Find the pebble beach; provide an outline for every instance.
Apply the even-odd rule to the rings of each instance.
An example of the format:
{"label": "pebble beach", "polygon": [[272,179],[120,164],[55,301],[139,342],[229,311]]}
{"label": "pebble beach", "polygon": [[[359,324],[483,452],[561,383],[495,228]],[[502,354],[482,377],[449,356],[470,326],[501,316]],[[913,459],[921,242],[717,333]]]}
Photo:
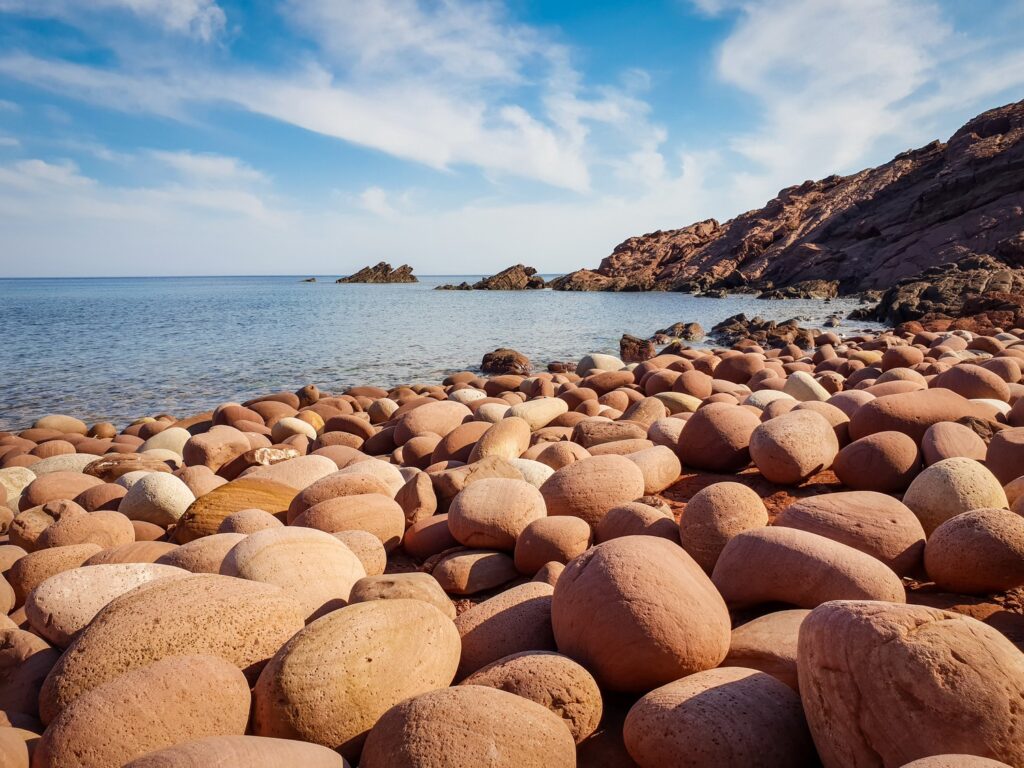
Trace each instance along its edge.
{"label": "pebble beach", "polygon": [[981,335],[966,331],[814,332],[810,346],[674,342],[637,363],[594,351],[541,372],[484,374],[470,369],[406,386],[373,379],[338,389],[298,380],[289,389],[199,409],[142,413],[117,424],[62,410],[22,423],[8,416],[0,440],[0,765],[20,768],[363,767],[764,767],[1021,768],[1024,757],[1024,328]]}

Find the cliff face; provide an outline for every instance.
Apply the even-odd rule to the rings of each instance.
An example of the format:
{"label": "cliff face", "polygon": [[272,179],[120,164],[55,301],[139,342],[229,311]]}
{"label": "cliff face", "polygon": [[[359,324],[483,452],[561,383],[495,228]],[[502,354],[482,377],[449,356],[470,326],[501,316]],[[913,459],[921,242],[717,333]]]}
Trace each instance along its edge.
{"label": "cliff face", "polygon": [[553,281],[552,287],[564,290],[671,290],[746,289],[769,291],[812,281],[832,282],[839,294],[885,289],[928,268],[955,262],[972,255],[994,255],[1009,267],[1024,267],[1024,100],[980,114],[943,143],[936,141],[920,149],[905,152],[884,165],[847,176],[832,176],[785,189],[765,206],[721,224],[711,219],[680,229],[633,237],[617,246],[596,270],[581,270]]}

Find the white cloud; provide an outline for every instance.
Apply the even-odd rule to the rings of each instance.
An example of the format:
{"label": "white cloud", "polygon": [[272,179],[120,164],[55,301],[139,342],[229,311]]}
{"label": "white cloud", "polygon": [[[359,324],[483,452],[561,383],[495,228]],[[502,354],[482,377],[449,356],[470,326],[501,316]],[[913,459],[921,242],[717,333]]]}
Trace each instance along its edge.
{"label": "white cloud", "polygon": [[369,212],[378,216],[388,217],[396,215],[396,211],[389,200],[389,195],[385,190],[377,186],[371,186],[362,191],[359,196],[359,203],[360,207]]}
{"label": "white cloud", "polygon": [[761,121],[751,130],[734,135],[727,144],[742,158],[735,177],[737,195],[758,206],[781,187],[836,172],[847,173],[890,158],[876,155],[880,142],[901,149],[944,135],[922,131],[927,126],[948,125],[949,114],[961,113],[960,120],[991,104],[991,98],[1024,85],[1021,47],[1008,52],[982,46],[970,46],[965,35],[958,35],[937,4],[928,0],[837,0],[827,3],[810,0],[727,2],[719,0],[694,0],[704,12],[737,11],[735,26],[718,51],[716,70],[721,81],[747,94],[761,110]]}
{"label": "white cloud", "polygon": [[21,107],[16,103],[8,100],[0,99],[0,112],[17,113],[21,112]]}
{"label": "white cloud", "polygon": [[263,173],[253,168],[238,158],[214,154],[203,154],[186,151],[175,152],[154,150],[150,152],[155,158],[184,176],[195,181],[215,183],[242,183],[263,182],[267,180]]}
{"label": "white cloud", "polygon": [[17,138],[8,136],[0,136],[0,147],[17,147],[21,146],[21,142]]}
{"label": "white cloud", "polygon": [[206,42],[210,41],[224,29],[226,20],[225,13],[214,0],[0,0],[0,12],[16,13],[45,18],[55,18],[74,23],[82,18],[108,11],[118,11],[127,12],[143,20],[157,25],[170,32],[192,36]]}

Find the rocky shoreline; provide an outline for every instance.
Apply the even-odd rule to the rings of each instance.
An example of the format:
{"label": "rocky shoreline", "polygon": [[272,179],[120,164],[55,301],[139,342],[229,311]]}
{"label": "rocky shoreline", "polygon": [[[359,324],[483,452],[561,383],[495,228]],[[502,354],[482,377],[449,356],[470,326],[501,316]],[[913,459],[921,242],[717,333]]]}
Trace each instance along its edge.
{"label": "rocky shoreline", "polygon": [[696,348],[679,339],[704,332],[684,323],[624,342],[639,363],[595,353],[536,374],[515,350],[494,350],[482,365],[520,373],[455,372],[438,384],[381,388],[366,384],[328,395],[313,384],[191,414],[145,416],[124,427],[53,414],[0,437],[0,602],[4,652],[0,666],[0,764],[16,766],[345,766],[570,766],[885,765],[923,768],[1024,765],[1024,432],[1024,327],[1007,323],[989,333],[909,328],[850,337],[729,319],[729,344]]}

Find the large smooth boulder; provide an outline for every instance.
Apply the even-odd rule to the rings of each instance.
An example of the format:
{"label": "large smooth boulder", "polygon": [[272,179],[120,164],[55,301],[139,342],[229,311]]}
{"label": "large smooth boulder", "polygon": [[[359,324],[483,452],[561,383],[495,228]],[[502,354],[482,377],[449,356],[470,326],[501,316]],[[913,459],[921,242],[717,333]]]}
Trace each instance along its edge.
{"label": "large smooth boulder", "polygon": [[491,687],[521,696],[544,706],[562,719],[570,730],[577,744],[592,734],[600,724],[603,708],[601,692],[595,680],[586,669],[564,655],[541,651],[527,651],[506,656],[478,670],[465,679],[461,684]]}
{"label": "large smooth boulder", "polygon": [[460,654],[460,637],[451,620],[435,607],[419,600],[397,599],[358,603],[333,612],[310,624],[284,644],[263,671],[255,687],[252,730],[255,735],[299,739],[338,749],[348,760],[357,761],[368,731],[391,706],[418,694],[449,686],[455,674]]}
{"label": "large smooth boulder", "polygon": [[378,493],[367,493],[329,499],[312,506],[293,520],[293,526],[316,529],[328,533],[337,533],[343,531],[363,531],[373,534],[388,553],[398,547],[404,534],[406,523],[405,513],[397,502],[388,496]]}
{"label": "large smooth boulder", "polygon": [[457,676],[459,680],[502,657],[519,652],[555,650],[555,643],[551,623],[552,586],[544,583],[530,582],[509,589],[464,611],[454,620],[462,641],[462,649]]}
{"label": "large smooth boulder", "polygon": [[888,431],[875,433],[854,441],[841,449],[835,459],[832,469],[843,484],[854,490],[871,491],[882,493],[900,493],[906,489],[920,470],[921,464],[921,455],[916,442],[908,436],[899,432]]}
{"label": "large smooth boulder", "polygon": [[351,603],[366,602],[376,600],[401,599],[418,599],[431,604],[451,619],[456,619],[456,610],[452,601],[446,594],[433,576],[422,572],[410,572],[385,575],[369,575],[361,579],[353,586],[350,598]]}
{"label": "large smooth boulder", "polygon": [[300,766],[304,768],[348,768],[348,762],[334,751],[318,745],[300,741],[252,736],[214,736],[185,742],[149,753],[125,764],[124,768],[271,768],[290,766]]}
{"label": "large smooth boulder", "polygon": [[34,631],[58,647],[66,648],[83,628],[111,601],[143,584],[163,578],[181,578],[189,575],[187,571],[168,565],[132,563],[128,564],[109,564],[81,567],[59,573],[45,580],[30,593],[25,604],[26,616]]}
{"label": "large smooth boulder", "polygon": [[693,495],[683,511],[678,524],[679,540],[682,546],[707,573],[711,573],[723,549],[730,539],[744,531],[765,526],[769,520],[766,507],[757,493],[745,485],[734,482],[719,482],[707,486]]}
{"label": "large smooth boulder", "polygon": [[516,545],[516,540],[528,525],[546,516],[545,500],[540,491],[532,485],[522,480],[499,478],[488,478],[472,483],[460,492],[451,503],[448,513],[448,526],[456,540],[468,547],[505,550],[512,551]]}
{"label": "large smooth boulder", "polygon": [[237,533],[216,533],[178,546],[157,558],[157,563],[174,566],[192,573],[220,573],[225,559],[233,547],[245,539],[245,535]]}
{"label": "large smooth boulder", "polygon": [[920,522],[910,509],[893,497],[872,491],[852,491],[813,496],[797,500],[777,515],[773,525],[797,529],[827,537],[875,557],[901,576],[909,574],[920,566],[925,546],[925,534]]}
{"label": "large smooth boulder", "polygon": [[591,545],[592,535],[590,526],[580,518],[568,516],[539,517],[527,525],[518,536],[515,543],[514,558],[517,569],[525,575],[532,576],[546,564],[550,562],[566,563],[586,550]]}
{"label": "large smooth boulder", "polygon": [[994,474],[1001,484],[1005,485],[1024,474],[1024,427],[1017,427],[996,432],[989,443],[985,459],[986,467]]}
{"label": "large smooth boulder", "polygon": [[18,713],[35,718],[39,713],[39,692],[47,676],[60,657],[60,651],[51,647],[46,641],[29,632],[14,627],[0,628],[0,711],[11,717]]}
{"label": "large smooth boulder", "polygon": [[711,403],[698,409],[687,421],[681,433],[677,450],[679,457],[684,465],[715,472],[734,472],[746,466],[750,460],[749,444],[752,434],[761,422],[755,414],[746,408],[726,403]]}
{"label": "large smooth boulder", "polygon": [[552,604],[552,624],[559,651],[575,659],[591,671],[604,688],[621,691],[644,691],[686,675],[717,665],[728,651],[730,628],[729,617],[724,602],[699,565],[683,550],[665,538],[646,536],[626,536],[597,545],[568,564],[556,583]]}
{"label": "large smooth boulder", "polygon": [[118,507],[118,511],[132,520],[140,520],[165,527],[177,521],[195,500],[193,493],[183,481],[171,474],[156,472],[144,476],[130,488]]}
{"label": "large smooth boulder", "polygon": [[513,558],[504,553],[490,550],[460,550],[445,556],[434,567],[432,574],[447,594],[469,595],[495,588],[519,577]]}
{"label": "large smooth boulder", "polygon": [[280,518],[284,518],[291,502],[296,494],[296,490],[290,486],[263,478],[242,477],[214,488],[207,493],[198,497],[180,518],[175,529],[175,540],[182,544],[217,532],[224,518],[238,511],[252,508],[261,509]]}
{"label": "large smooth boulder", "polygon": [[36,749],[32,764],[41,768],[119,768],[132,759],[179,742],[203,737],[244,734],[249,717],[250,697],[248,684],[240,669],[220,658],[207,655],[182,655],[164,659],[130,671],[84,694],[66,707],[46,730]]}
{"label": "large smooth boulder", "polygon": [[732,538],[721,553],[712,575],[712,581],[730,608],[741,608],[766,603],[780,602],[803,608],[811,608],[830,600],[870,599],[904,603],[905,595],[900,577],[879,560],[854,548],[817,534],[795,529],[773,526],[746,531]]}
{"label": "large smooth boulder", "polygon": [[937,527],[950,518],[972,509],[1009,507],[1006,495],[997,478],[983,465],[971,459],[956,457],[941,461],[923,470],[914,480],[903,496],[903,503],[911,509],[921,522],[926,534],[930,535]]}
{"label": "large smooth boulder", "polygon": [[631,708],[624,724],[623,735],[629,754],[641,768],[660,768],[671,765],[692,768],[709,768],[713,766],[757,766],[765,768],[784,768],[814,764],[814,748],[804,717],[799,695],[789,687],[766,673],[739,667],[723,667],[693,674],[649,692]]}
{"label": "large smooth boulder", "polygon": [[797,658],[799,629],[803,620],[811,611],[805,609],[792,609],[772,612],[754,619],[733,629],[729,651],[722,663],[722,667],[744,667],[759,670],[771,675],[794,690],[798,690]]}
{"label": "large smooth boulder", "polygon": [[819,413],[809,410],[795,410],[770,419],[759,425],[751,435],[749,449],[751,458],[765,479],[778,484],[794,485],[831,466],[839,451],[839,443],[831,424]]}
{"label": "large smooth boulder", "polygon": [[865,403],[854,412],[849,425],[850,436],[855,440],[877,432],[888,431],[902,432],[919,444],[928,428],[934,424],[947,421],[956,421],[961,418],[971,416],[986,418],[991,412],[948,389],[937,388],[882,396]]}
{"label": "large smooth boulder", "polygon": [[228,552],[221,567],[221,573],[228,576],[273,584],[280,587],[301,605],[307,617],[314,617],[347,604],[353,584],[367,575],[361,562],[351,550],[331,535],[314,529],[284,527],[257,532],[245,537]]}
{"label": "large smooth boulder", "polygon": [[1024,584],[1024,518],[1013,512],[1001,509],[975,509],[957,515],[947,520],[934,530],[928,540],[924,555],[925,568],[930,578],[942,589],[952,592],[968,594],[982,594],[1007,591]]}
{"label": "large smooth boulder", "polygon": [[644,495],[645,483],[643,473],[637,465],[624,456],[606,455],[586,458],[567,465],[556,471],[540,488],[549,515],[568,515],[584,519],[593,529],[597,526],[608,510],[620,503],[631,501]]}
{"label": "large smooth boulder", "polygon": [[480,765],[492,768],[571,768],[576,765],[576,750],[572,735],[562,719],[540,704],[523,697],[490,687],[462,685],[419,695],[401,702],[383,714],[368,735],[359,768],[475,768]]}
{"label": "large smooth boulder", "polygon": [[191,653],[220,656],[235,665],[252,680],[281,645],[304,625],[305,614],[297,602],[276,586],[211,574],[198,574],[180,578],[162,579],[136,589],[110,602],[78,635],[47,677],[40,695],[40,718],[45,722],[51,721],[61,710],[84,693],[128,671],[187,650]]}
{"label": "large smooth boulder", "polygon": [[886,765],[900,766],[922,757],[945,754],[980,754],[1014,765],[1024,764],[1024,711],[1019,704],[1024,698],[1024,655],[998,631],[972,618],[927,607],[863,601],[838,601],[819,606],[802,623],[799,640],[798,667],[800,690],[810,730],[825,768]]}

